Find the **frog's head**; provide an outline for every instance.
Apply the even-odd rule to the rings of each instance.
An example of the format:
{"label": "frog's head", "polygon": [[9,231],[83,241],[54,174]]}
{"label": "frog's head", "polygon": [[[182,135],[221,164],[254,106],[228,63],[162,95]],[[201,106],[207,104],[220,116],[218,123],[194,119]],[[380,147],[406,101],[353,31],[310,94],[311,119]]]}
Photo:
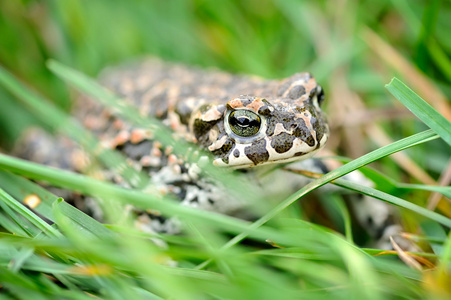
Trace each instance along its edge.
{"label": "frog's head", "polygon": [[219,105],[208,104],[203,106],[195,113],[191,123],[191,127],[197,142],[213,154],[215,165],[237,168],[250,167],[265,164],[301,160],[310,157],[325,145],[329,134],[326,118],[320,107],[324,99],[324,93],[313,77],[307,73],[299,73],[281,82],[273,98],[264,98],[245,95],[232,99],[225,104]]}

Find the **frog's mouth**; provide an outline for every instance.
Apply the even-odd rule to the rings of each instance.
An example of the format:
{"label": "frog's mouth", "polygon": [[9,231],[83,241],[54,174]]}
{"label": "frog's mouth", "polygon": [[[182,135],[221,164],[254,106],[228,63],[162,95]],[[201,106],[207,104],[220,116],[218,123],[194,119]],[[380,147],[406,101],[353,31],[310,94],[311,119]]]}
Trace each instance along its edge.
{"label": "frog's mouth", "polygon": [[236,168],[235,169],[245,168],[278,163],[284,163],[306,159],[311,157],[316,154],[319,150],[323,148],[327,141],[327,134],[323,134],[320,141],[315,141],[314,145],[310,145],[298,138],[293,139],[291,147],[287,151],[279,152],[271,144],[270,138],[266,137],[250,144],[235,144],[226,157],[221,158],[217,158],[212,162],[215,166]]}

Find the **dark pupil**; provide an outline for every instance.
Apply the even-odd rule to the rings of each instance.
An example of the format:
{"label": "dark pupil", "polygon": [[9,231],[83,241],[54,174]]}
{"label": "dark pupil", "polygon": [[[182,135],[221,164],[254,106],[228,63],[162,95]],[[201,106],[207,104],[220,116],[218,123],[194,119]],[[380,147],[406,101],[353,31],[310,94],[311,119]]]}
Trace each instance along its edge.
{"label": "dark pupil", "polygon": [[251,121],[248,117],[244,116],[239,117],[235,118],[236,122],[237,125],[243,127],[248,127],[250,125]]}

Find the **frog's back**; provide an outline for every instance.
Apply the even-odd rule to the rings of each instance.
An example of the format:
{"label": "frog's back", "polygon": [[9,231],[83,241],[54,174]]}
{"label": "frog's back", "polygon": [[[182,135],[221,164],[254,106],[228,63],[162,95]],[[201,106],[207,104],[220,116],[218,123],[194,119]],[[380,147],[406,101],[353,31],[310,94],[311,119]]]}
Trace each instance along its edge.
{"label": "frog's back", "polygon": [[[213,69],[205,70],[200,68],[165,62],[158,59],[148,59],[114,68],[107,69],[101,77],[101,83],[131,105],[138,108],[141,115],[157,117],[177,133],[213,153],[217,165],[244,167],[268,163],[298,159],[310,156],[325,144],[328,134],[327,123],[318,103],[321,90],[309,73],[299,73],[286,80],[265,80],[256,76],[234,75]],[[108,143],[112,148],[131,142],[127,137],[133,136],[133,127],[126,122],[119,121],[106,109],[96,102],[85,98],[77,106],[75,114],[90,130],[98,134],[101,140]],[[258,123],[251,134],[247,133],[242,134],[242,120],[248,121],[249,115],[254,116]],[[241,111],[233,120],[232,111]],[[242,110],[251,111],[243,117]]]}
{"label": "frog's back", "polygon": [[[277,81],[265,80],[257,76],[235,75],[211,68],[206,70],[195,66],[188,66],[175,63],[166,62],[156,58],[151,58],[144,60],[140,60],[117,67],[111,67],[104,70],[100,77],[100,83],[131,105],[138,108],[142,115],[156,117],[160,119],[165,119],[169,111],[175,111],[187,124],[187,119],[195,108],[201,104],[208,103],[226,103],[233,95],[237,96],[245,94],[256,94],[265,97],[271,96],[278,85]],[[82,105],[77,105],[75,113],[83,121],[92,111],[96,107],[96,114],[102,109],[100,104],[96,104],[91,101],[87,103],[85,98],[81,98]]]}

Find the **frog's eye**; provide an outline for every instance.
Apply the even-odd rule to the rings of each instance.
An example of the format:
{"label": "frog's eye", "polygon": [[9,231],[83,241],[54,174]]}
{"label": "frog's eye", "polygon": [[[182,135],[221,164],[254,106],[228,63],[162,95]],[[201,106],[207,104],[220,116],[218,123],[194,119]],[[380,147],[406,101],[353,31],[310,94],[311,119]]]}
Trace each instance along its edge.
{"label": "frog's eye", "polygon": [[228,122],[232,131],[237,135],[243,137],[250,137],[258,133],[261,126],[261,119],[258,115],[253,112],[246,110],[241,109],[237,110],[231,112],[228,118]]}

